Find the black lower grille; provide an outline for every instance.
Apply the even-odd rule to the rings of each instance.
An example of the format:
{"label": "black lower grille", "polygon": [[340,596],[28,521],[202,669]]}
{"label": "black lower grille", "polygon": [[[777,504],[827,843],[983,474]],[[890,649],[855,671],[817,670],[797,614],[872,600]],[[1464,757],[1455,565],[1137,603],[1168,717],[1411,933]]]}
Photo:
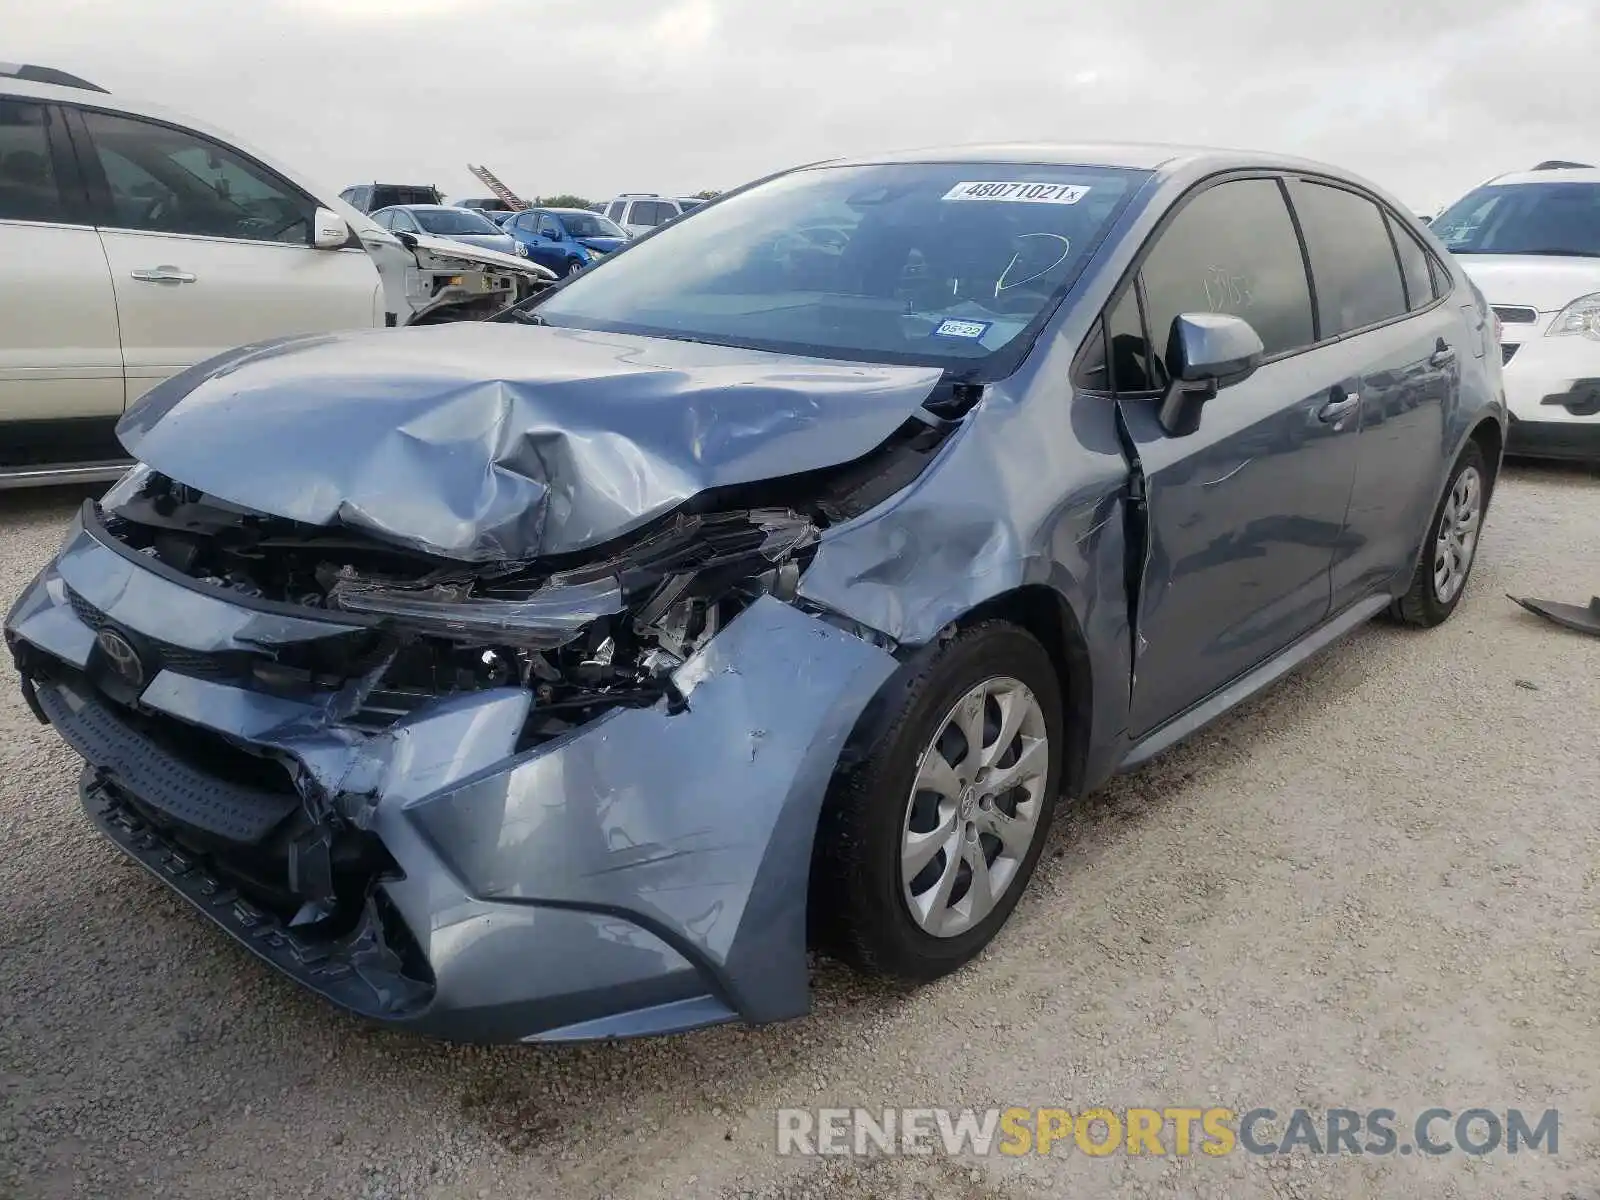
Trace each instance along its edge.
{"label": "black lower grille", "polygon": [[232,843],[257,844],[301,806],[286,771],[276,764],[250,755],[237,773],[247,778],[231,779],[222,774],[233,762],[221,762],[228,750],[234,759],[243,754],[200,729],[186,729],[167,740],[153,730],[138,728],[133,714],[124,714],[83,685],[46,678],[33,682],[38,702],[60,734],[84,759],[116,777],[129,793],[183,825]]}

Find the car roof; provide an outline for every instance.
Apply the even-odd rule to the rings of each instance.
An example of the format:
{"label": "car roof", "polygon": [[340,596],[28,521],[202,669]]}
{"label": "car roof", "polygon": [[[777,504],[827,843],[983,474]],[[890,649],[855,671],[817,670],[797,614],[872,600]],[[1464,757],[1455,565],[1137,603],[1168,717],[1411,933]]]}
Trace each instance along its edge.
{"label": "car roof", "polygon": [[541,206],[537,206],[531,211],[546,212],[556,214],[581,215],[596,215],[591,209],[575,208],[568,207],[562,208],[554,208]]}
{"label": "car roof", "polygon": [[1568,168],[1558,169],[1548,169],[1518,172],[1496,177],[1483,186],[1496,186],[1512,184],[1579,183],[1600,184],[1600,169],[1595,168],[1575,169]]}
{"label": "car roof", "polygon": [[864,165],[895,163],[977,163],[1124,168],[1171,174],[1249,168],[1310,171],[1322,174],[1355,179],[1348,171],[1333,165],[1299,157],[1212,146],[1156,143],[1077,142],[1013,142],[968,144],[917,148],[811,164],[817,166]]}
{"label": "car roof", "polygon": [[454,204],[403,204],[386,206],[385,209],[395,209],[411,211],[438,211],[459,212],[463,211],[474,212],[479,210]]}

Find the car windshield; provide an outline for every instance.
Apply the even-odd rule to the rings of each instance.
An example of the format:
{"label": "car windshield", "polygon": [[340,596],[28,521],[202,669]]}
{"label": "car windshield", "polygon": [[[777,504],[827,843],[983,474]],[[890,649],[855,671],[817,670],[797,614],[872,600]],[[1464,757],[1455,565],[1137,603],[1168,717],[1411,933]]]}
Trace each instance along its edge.
{"label": "car windshield", "polygon": [[467,235],[496,234],[501,231],[485,217],[470,209],[414,209],[411,213],[421,228],[428,233],[443,235]]}
{"label": "car windshield", "polygon": [[1600,257],[1600,183],[1574,182],[1544,182],[1488,186],[1477,189],[1439,215],[1430,226],[1453,254],[1522,254]]}
{"label": "car windshield", "polygon": [[801,169],[720,201],[694,220],[668,225],[598,271],[579,275],[536,307],[538,316],[551,325],[641,334],[835,358],[942,365],[970,372],[1048,317],[1146,172],[1100,167],[928,162]]}
{"label": "car windshield", "polygon": [[562,212],[558,216],[570,235],[577,238],[594,237],[627,238],[625,231],[605,217],[590,213]]}

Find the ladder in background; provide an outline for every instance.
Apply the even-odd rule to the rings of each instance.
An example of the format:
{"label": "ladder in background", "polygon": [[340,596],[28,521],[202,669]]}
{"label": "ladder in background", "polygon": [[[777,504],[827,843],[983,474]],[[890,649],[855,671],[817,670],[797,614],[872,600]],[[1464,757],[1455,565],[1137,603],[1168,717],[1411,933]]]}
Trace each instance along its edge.
{"label": "ladder in background", "polygon": [[495,197],[515,210],[520,211],[529,207],[528,203],[520,198],[485,166],[468,164],[469,171],[493,193]]}

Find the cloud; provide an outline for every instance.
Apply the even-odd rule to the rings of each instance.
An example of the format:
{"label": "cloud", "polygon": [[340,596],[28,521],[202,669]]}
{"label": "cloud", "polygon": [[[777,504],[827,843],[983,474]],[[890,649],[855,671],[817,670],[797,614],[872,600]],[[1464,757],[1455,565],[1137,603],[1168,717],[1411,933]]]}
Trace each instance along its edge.
{"label": "cloud", "polygon": [[1125,0],[1117,5],[1062,5],[1056,0],[921,0],[538,0],[259,0],[243,8],[202,1],[0,0],[8,58],[52,64],[229,129],[336,188],[365,178],[433,182],[456,195],[480,193],[464,164],[483,161],[516,189],[532,194],[573,191],[601,198],[622,190],[677,192],[726,187],[799,162],[897,147],[981,140],[1150,140],[1254,147],[1326,159],[1367,174],[1418,208],[1434,208],[1489,175],[1555,156],[1600,162],[1600,136],[1584,100],[1600,49],[1600,5],[1591,0],[1210,0]]}

